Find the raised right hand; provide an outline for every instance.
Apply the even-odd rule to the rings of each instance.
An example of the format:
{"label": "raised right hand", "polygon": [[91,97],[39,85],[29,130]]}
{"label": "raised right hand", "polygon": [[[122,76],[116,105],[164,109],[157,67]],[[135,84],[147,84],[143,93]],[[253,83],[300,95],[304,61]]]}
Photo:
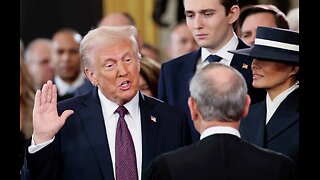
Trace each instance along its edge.
{"label": "raised right hand", "polygon": [[34,127],[33,137],[35,144],[39,144],[47,141],[53,138],[55,135],[61,128],[64,124],[66,120],[73,112],[72,110],[65,110],[59,118],[57,108],[57,87],[53,84],[51,80],[50,80],[42,86],[42,90],[37,90],[35,97],[35,102],[33,112],[33,129]]}

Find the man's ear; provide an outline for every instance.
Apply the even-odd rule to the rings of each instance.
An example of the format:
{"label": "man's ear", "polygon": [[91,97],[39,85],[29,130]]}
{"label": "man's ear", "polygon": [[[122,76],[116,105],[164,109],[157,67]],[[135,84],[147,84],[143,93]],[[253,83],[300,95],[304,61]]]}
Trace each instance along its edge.
{"label": "man's ear", "polygon": [[246,100],[244,105],[244,109],[242,114],[242,118],[245,118],[247,115],[249,111],[249,108],[251,103],[251,99],[249,95],[247,95]]}
{"label": "man's ear", "polygon": [[228,14],[229,20],[229,24],[232,24],[237,21],[238,18],[240,13],[240,9],[238,5],[233,5],[230,9]]}
{"label": "man's ear", "polygon": [[85,74],[92,84],[92,85],[97,86],[98,84],[97,77],[96,79],[95,73],[88,68],[85,68],[84,72]]}
{"label": "man's ear", "polygon": [[190,96],[188,100],[188,104],[191,116],[191,118],[194,122],[195,121],[198,119],[199,115],[198,107],[197,106],[196,102],[193,97]]}

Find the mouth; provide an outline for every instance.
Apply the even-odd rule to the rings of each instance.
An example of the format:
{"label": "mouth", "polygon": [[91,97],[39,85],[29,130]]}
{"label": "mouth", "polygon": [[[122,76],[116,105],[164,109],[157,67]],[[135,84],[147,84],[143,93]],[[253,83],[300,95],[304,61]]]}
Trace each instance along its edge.
{"label": "mouth", "polygon": [[131,85],[131,82],[128,80],[124,81],[119,85],[119,87],[120,89],[124,91],[130,89]]}
{"label": "mouth", "polygon": [[201,40],[206,38],[208,35],[209,34],[196,34],[195,37],[196,35],[197,39]]}
{"label": "mouth", "polygon": [[257,80],[263,77],[262,75],[258,74],[253,74],[253,80]]}

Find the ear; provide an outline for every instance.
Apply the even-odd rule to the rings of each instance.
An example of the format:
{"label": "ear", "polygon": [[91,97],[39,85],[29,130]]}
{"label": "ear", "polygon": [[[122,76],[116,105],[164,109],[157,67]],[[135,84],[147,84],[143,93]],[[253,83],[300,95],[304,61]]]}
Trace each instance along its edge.
{"label": "ear", "polygon": [[292,76],[292,75],[296,75],[299,71],[299,66],[293,66],[289,75]]}
{"label": "ear", "polygon": [[94,86],[97,86],[98,84],[98,83],[95,73],[88,68],[87,69],[86,67],[84,72],[87,77]]}
{"label": "ear", "polygon": [[229,24],[233,24],[238,18],[240,13],[240,9],[238,5],[233,5],[230,9],[228,16],[229,18]]}
{"label": "ear", "polygon": [[191,118],[194,122],[195,121],[199,118],[199,113],[197,105],[193,97],[190,96],[188,100],[188,104],[191,116]]}
{"label": "ear", "polygon": [[249,109],[251,101],[251,99],[249,95],[247,95],[246,100],[244,105],[244,109],[242,114],[242,118],[245,118],[247,116]]}

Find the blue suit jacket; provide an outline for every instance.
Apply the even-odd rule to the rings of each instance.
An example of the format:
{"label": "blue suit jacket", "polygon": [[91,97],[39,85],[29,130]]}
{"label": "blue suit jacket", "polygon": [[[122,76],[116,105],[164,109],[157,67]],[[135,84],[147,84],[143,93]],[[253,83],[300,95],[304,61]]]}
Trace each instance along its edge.
{"label": "blue suit jacket", "polygon": [[267,102],[263,101],[254,105],[250,106],[249,112],[246,118],[243,119],[240,124],[240,132],[242,139],[246,140],[257,145],[258,146],[272,150],[282,153],[288,156],[294,160],[299,168],[299,89],[296,89],[286,97],[286,99],[282,102],[273,115],[267,124],[265,126],[266,118],[266,103]]}
{"label": "blue suit jacket", "polygon": [[[33,179],[81,179],[93,179],[114,180],[111,156],[109,150],[108,141],[100,102],[96,88],[91,93],[76,97],[63,101],[58,104],[58,111],[60,115],[66,109],[73,109],[75,113],[70,116],[60,131],[56,134],[55,139],[52,143],[34,154],[26,154],[26,160],[27,166]],[[142,139],[142,173],[150,161],[157,155],[172,150],[190,143],[190,136],[186,118],[184,114],[177,112],[170,106],[156,99],[139,94],[139,104],[141,113]],[[156,122],[151,121],[151,116],[156,117]]]}
{"label": "blue suit jacket", "polygon": [[[197,62],[201,55],[201,48],[193,52],[184,55],[169,61],[162,64],[160,74],[158,85],[158,98],[178,108],[186,113],[188,117],[189,126],[191,127],[191,131],[192,137],[193,142],[199,140],[199,133],[195,129],[192,121],[187,103],[188,99],[190,95],[189,88],[189,82],[195,73],[196,67]],[[261,101],[265,96],[265,91],[260,89],[253,89],[252,84],[253,79],[252,76],[251,64],[253,59],[249,57],[235,54],[234,55],[230,65],[236,69],[242,74],[246,81],[248,86],[248,92],[251,98],[253,103]],[[236,49],[242,49],[249,47],[239,38],[239,43]],[[245,66],[247,65],[247,67],[242,67]]]}

